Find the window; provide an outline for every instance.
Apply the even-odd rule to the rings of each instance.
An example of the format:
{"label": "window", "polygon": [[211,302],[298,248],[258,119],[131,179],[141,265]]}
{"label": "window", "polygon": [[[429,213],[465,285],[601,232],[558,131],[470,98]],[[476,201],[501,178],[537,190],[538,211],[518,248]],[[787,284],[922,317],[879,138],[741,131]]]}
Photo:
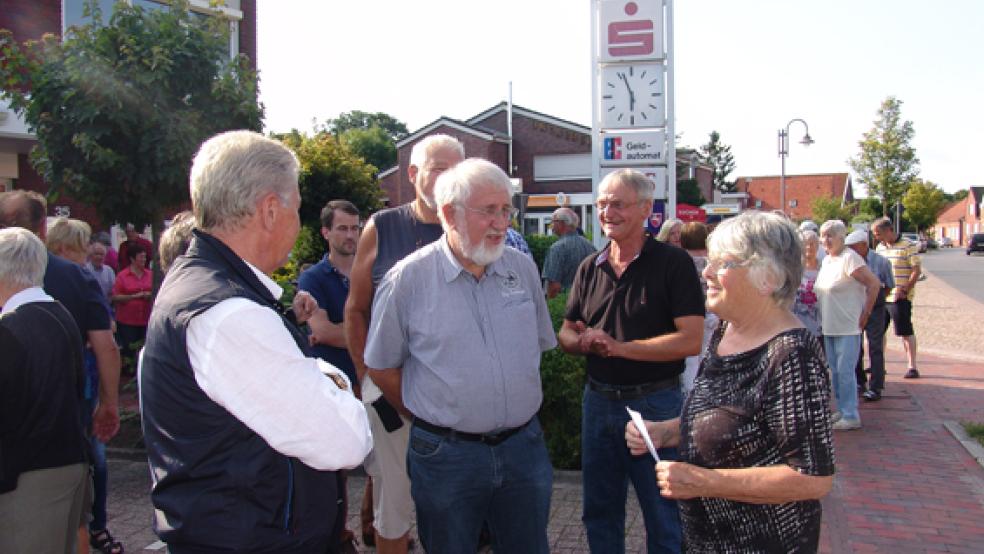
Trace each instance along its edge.
{"label": "window", "polygon": [[794,199],[789,201],[789,207],[794,208],[796,208],[798,205],[798,200]]}
{"label": "window", "polygon": [[762,207],[762,201],[760,200],[756,200],[755,203],[755,208],[757,209],[761,209]]}
{"label": "window", "polygon": [[[239,23],[243,17],[240,0],[223,0],[222,7],[216,8],[229,22],[229,58],[233,58],[239,54]],[[62,28],[63,34],[70,27],[87,23],[90,19],[83,16],[85,3],[90,0],[62,0],[63,13]],[[196,17],[206,17],[217,16],[216,9],[210,8],[208,0],[190,0],[189,7]],[[171,3],[167,0],[127,0],[130,5],[140,7],[146,10],[153,10],[166,9]],[[95,0],[101,11],[101,21],[107,23],[112,15],[113,7],[118,0]]]}
{"label": "window", "polygon": [[534,181],[563,180],[575,180],[590,179],[592,171],[591,166],[591,153],[569,154],[539,155],[534,157]]}

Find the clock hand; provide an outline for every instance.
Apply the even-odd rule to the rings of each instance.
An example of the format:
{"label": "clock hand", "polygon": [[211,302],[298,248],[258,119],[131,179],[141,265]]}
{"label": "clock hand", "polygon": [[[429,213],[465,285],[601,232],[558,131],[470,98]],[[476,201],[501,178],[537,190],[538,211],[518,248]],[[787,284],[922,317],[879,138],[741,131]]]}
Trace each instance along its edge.
{"label": "clock hand", "polygon": [[624,73],[618,73],[619,77],[622,79],[629,94],[630,107],[630,111],[634,111],[635,99],[634,92],[631,87]]}

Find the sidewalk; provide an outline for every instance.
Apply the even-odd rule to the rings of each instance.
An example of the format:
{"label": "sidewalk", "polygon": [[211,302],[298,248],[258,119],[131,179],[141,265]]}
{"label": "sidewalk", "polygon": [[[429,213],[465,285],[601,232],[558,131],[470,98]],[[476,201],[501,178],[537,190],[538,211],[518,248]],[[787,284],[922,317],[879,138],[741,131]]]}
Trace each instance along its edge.
{"label": "sidewalk", "polygon": [[[887,359],[888,377],[882,402],[861,404],[862,430],[835,433],[837,473],[833,490],[825,500],[820,552],[833,554],[879,552],[895,554],[951,552],[973,554],[984,553],[984,470],[944,426],[945,422],[976,421],[984,424],[984,356],[974,352],[981,335],[984,307],[930,276],[920,284],[914,309],[916,331],[920,341],[919,368],[923,377],[917,380],[902,380],[906,366],[898,339],[889,333]],[[109,528],[130,552],[165,551],[151,530],[150,479],[145,461],[110,460]],[[556,473],[548,533],[553,553],[588,553],[581,519],[581,496],[578,472]],[[644,530],[638,507],[631,493],[627,508],[627,552],[644,552]],[[360,476],[349,479],[349,528],[358,531],[358,513],[364,482]],[[954,357],[940,357],[934,353],[950,351],[959,342]]]}

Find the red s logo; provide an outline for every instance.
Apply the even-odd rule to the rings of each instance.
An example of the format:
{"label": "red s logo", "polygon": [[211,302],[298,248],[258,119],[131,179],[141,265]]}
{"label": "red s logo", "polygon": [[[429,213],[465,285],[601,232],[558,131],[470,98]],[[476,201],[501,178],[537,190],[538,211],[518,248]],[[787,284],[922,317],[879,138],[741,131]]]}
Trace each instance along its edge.
{"label": "red s logo", "polygon": [[643,20],[616,22],[610,23],[608,27],[608,53],[613,56],[639,56],[652,54],[654,50],[654,37],[652,20]]}

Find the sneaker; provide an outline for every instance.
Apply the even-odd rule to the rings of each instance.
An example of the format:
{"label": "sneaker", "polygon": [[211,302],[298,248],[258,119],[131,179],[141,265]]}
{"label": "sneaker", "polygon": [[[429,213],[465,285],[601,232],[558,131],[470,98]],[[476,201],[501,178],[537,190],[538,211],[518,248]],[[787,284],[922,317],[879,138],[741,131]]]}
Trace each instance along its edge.
{"label": "sneaker", "polygon": [[914,379],[919,378],[920,374],[916,368],[909,368],[907,372],[905,373],[904,378],[907,379]]}
{"label": "sneaker", "polygon": [[831,423],[835,423],[841,420],[842,418],[842,412],[838,411],[836,411],[831,414]]}
{"label": "sneaker", "polygon": [[878,401],[881,399],[881,395],[880,391],[868,390],[862,395],[865,401],[873,402],[874,401]]}
{"label": "sneaker", "polygon": [[855,430],[861,428],[861,424],[860,420],[842,418],[833,424],[833,430]]}

